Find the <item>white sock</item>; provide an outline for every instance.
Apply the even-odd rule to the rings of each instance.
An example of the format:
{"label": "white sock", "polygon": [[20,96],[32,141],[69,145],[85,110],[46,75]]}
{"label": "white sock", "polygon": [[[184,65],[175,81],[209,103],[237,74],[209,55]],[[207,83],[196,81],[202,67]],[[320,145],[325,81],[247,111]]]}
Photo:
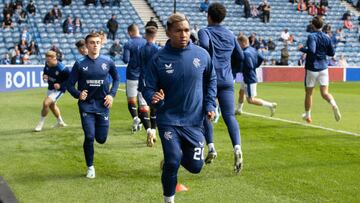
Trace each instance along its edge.
{"label": "white sock", "polygon": [[147,131],[145,132],[150,133],[152,129],[150,128],[149,128],[145,130]]}
{"label": "white sock", "polygon": [[273,103],[267,102],[268,101],[263,101],[262,104],[262,106],[266,107],[271,108],[273,107]]}
{"label": "white sock", "polygon": [[90,166],[87,168],[93,170],[94,168],[93,164],[92,166]]}
{"label": "white sock", "polygon": [[238,103],[238,109],[241,110],[242,110],[244,103]]}
{"label": "white sock", "polygon": [[214,143],[209,143],[208,146],[208,151],[212,151],[215,150]]}
{"label": "white sock", "polygon": [[336,101],[333,99],[331,99],[329,103],[334,107],[337,107]]}
{"label": "white sock", "polygon": [[311,117],[311,110],[307,111],[305,111],[306,118],[307,117]]}
{"label": "white sock", "polygon": [[234,147],[234,151],[240,150],[241,152],[241,146],[239,145],[235,145]]}
{"label": "white sock", "polygon": [[57,119],[58,124],[59,123],[63,122],[63,120],[61,116],[60,115]]}
{"label": "white sock", "polygon": [[175,195],[174,195],[170,197],[164,196],[164,203],[174,203],[174,199]]}
{"label": "white sock", "polygon": [[40,121],[42,123],[46,122],[45,121],[45,119],[46,117],[41,116]]}

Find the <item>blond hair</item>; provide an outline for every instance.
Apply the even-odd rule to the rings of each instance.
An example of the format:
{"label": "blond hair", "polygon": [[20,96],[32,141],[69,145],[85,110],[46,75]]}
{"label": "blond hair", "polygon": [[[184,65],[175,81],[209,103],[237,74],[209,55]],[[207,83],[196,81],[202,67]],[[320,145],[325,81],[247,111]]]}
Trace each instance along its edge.
{"label": "blond hair", "polygon": [[166,29],[168,30],[176,23],[180,22],[185,21],[189,22],[187,18],[184,14],[180,13],[174,13],[176,14],[172,14],[168,19],[166,25]]}

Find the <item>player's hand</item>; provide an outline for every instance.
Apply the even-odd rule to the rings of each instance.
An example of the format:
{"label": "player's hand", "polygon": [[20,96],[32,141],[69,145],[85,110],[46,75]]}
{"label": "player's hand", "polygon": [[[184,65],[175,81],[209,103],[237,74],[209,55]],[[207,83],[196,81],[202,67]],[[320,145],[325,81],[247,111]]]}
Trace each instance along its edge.
{"label": "player's hand", "polygon": [[302,47],[303,49],[303,45],[300,43],[298,46],[299,51]]}
{"label": "player's hand", "polygon": [[87,97],[88,94],[86,93],[89,91],[86,90],[82,90],[84,91],[81,91],[79,98],[80,100],[84,101]]}
{"label": "player's hand", "polygon": [[160,89],[159,92],[155,92],[155,93],[152,98],[152,104],[157,104],[159,101],[164,100],[165,95],[162,89]]}
{"label": "player's hand", "polygon": [[215,112],[213,111],[211,111],[207,113],[207,117],[210,121],[214,120],[215,116]]}
{"label": "player's hand", "polygon": [[44,82],[45,80],[45,83],[48,79],[48,75],[43,74],[42,78]]}
{"label": "player's hand", "polygon": [[112,107],[113,101],[113,97],[110,95],[108,95],[104,98],[105,102],[104,103],[105,107],[110,108]]}
{"label": "player's hand", "polygon": [[56,90],[60,89],[61,85],[59,83],[55,83],[54,86],[54,87]]}

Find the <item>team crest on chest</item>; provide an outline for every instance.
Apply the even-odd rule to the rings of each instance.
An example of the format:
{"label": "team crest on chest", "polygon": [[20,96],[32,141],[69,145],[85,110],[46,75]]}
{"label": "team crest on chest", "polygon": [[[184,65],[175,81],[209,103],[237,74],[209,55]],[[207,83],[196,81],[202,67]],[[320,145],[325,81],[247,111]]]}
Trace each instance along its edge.
{"label": "team crest on chest", "polygon": [[168,140],[172,139],[172,132],[168,131],[164,132],[164,137],[167,141]]}
{"label": "team crest on chest", "polygon": [[105,64],[104,62],[101,66],[104,71],[108,69],[106,62]]}
{"label": "team crest on chest", "polygon": [[194,58],[193,61],[193,66],[194,64],[195,68],[199,68],[201,64],[200,61],[200,59],[198,58]]}

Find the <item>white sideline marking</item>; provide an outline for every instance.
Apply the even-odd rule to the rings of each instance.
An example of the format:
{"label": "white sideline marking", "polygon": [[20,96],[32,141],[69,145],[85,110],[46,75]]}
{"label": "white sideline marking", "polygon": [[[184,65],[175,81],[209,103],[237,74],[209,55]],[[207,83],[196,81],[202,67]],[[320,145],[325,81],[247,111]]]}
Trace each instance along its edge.
{"label": "white sideline marking", "polygon": [[126,90],[124,89],[118,88],[118,90],[122,92],[126,92]]}
{"label": "white sideline marking", "polygon": [[346,134],[354,136],[360,136],[360,134],[352,132],[350,132],[342,130],[338,130],[321,126],[313,125],[314,124],[309,124],[301,122],[294,121],[278,118],[261,115],[252,113],[244,112],[242,113],[246,115],[253,116],[268,119],[273,120],[280,121],[288,123],[300,125],[308,127],[316,128],[325,130],[334,132]]}

